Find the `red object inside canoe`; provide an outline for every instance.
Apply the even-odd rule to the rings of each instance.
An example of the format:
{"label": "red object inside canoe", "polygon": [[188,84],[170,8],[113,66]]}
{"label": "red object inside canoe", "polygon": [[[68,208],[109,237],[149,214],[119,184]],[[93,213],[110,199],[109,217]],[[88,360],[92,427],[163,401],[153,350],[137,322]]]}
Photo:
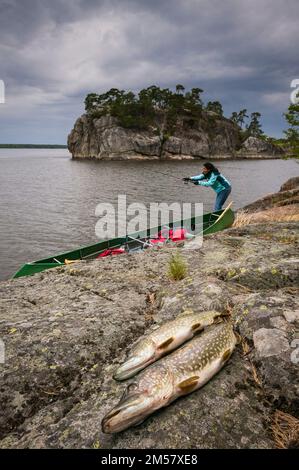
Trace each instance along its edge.
{"label": "red object inside canoe", "polygon": [[175,242],[177,241],[181,241],[186,239],[187,230],[183,228],[178,228],[174,230],[172,229],[167,230],[166,234],[165,229],[161,231],[157,234],[157,238],[153,240],[150,241],[156,243],[166,241],[165,234],[166,236],[167,234],[169,239]]}
{"label": "red object inside canoe", "polygon": [[122,254],[126,252],[125,249],[121,248],[117,248],[113,249],[107,249],[96,257],[98,258],[96,259],[104,257],[111,255],[113,256],[116,255]]}

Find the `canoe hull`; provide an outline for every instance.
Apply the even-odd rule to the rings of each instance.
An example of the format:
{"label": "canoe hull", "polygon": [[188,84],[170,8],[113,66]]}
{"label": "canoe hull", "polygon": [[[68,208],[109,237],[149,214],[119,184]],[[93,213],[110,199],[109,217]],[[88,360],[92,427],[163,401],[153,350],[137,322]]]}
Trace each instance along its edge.
{"label": "canoe hull", "polygon": [[[94,257],[107,249],[118,247],[128,242],[131,237],[140,239],[152,236],[161,230],[161,226],[128,235],[124,237],[120,237],[109,240],[101,241],[95,244],[89,245],[51,257],[24,264],[12,277],[15,278],[31,275],[53,268],[61,266],[65,266],[65,260],[80,260]],[[234,212],[230,209],[226,210],[213,213],[204,214],[202,219],[196,218],[170,223],[170,227],[178,227],[183,226],[190,227],[194,230],[199,225],[204,236],[223,230],[231,226],[234,220]]]}

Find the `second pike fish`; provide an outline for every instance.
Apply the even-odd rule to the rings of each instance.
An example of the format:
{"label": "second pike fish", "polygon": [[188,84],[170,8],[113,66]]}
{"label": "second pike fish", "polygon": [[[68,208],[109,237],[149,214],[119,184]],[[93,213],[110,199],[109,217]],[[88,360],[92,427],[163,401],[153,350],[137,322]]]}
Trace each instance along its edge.
{"label": "second pike fish", "polygon": [[214,323],[218,323],[220,319],[224,314],[216,311],[209,311],[193,314],[185,315],[164,324],[155,330],[137,344],[131,351],[127,359],[115,372],[113,376],[115,380],[124,380],[133,376],[138,372],[179,346],[194,336],[198,332],[202,330],[206,327]]}
{"label": "second pike fish", "polygon": [[102,422],[102,430],[106,433],[114,433],[119,432],[133,425],[137,425],[156,410],[166,406],[179,397],[188,394],[201,387],[223,367],[230,357],[236,344],[236,339],[231,323],[223,323],[214,327],[209,331],[189,342],[173,353],[148,368],[137,377],[134,383],[129,384],[123,397],[118,404],[105,417]]}

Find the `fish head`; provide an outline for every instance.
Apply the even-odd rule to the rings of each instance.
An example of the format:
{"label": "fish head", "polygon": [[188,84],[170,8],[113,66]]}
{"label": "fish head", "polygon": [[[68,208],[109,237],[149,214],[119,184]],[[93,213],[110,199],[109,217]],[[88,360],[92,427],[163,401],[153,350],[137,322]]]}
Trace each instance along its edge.
{"label": "fish head", "polygon": [[156,355],[156,348],[154,342],[150,340],[144,340],[138,344],[134,348],[125,362],[120,366],[117,369],[114,373],[113,378],[120,381],[127,379],[133,376],[142,369],[143,369],[153,362],[154,362]]}
{"label": "fish head", "polygon": [[161,366],[154,366],[146,370],[137,381],[129,384],[123,396],[117,406],[112,409],[104,418],[102,422],[102,429],[104,433],[116,433],[124,430],[131,426],[139,424],[149,415],[157,409],[167,405],[173,395],[174,389],[174,381],[171,372]]}

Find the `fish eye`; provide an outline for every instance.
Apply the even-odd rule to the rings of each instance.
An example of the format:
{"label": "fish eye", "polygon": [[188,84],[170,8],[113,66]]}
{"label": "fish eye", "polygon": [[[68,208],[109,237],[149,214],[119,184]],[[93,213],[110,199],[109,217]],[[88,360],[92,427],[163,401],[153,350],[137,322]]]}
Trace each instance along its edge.
{"label": "fish eye", "polygon": [[133,392],[138,389],[138,387],[136,383],[132,383],[127,386],[127,387],[124,391],[121,398],[122,400],[126,398],[127,396]]}
{"label": "fish eye", "polygon": [[128,393],[132,392],[136,390],[137,390],[138,387],[136,383],[132,383],[128,385],[127,390]]}

